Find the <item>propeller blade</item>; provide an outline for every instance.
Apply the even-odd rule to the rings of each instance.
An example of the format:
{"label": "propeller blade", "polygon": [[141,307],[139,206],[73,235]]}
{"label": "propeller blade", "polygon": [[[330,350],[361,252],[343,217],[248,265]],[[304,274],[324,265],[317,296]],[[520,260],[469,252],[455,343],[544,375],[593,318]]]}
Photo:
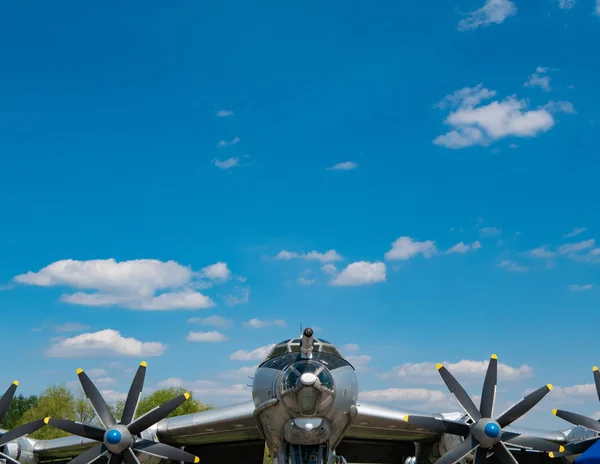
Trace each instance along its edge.
{"label": "propeller blade", "polygon": [[127,448],[123,453],[123,458],[125,462],[125,464],[140,464],[140,462],[135,454],[131,448]]}
{"label": "propeller blade", "polygon": [[597,366],[594,366],[593,369],[594,382],[595,382],[596,389],[599,400],[600,400],[600,373]]}
{"label": "propeller blade", "polygon": [[463,441],[458,445],[447,452],[440,458],[436,462],[436,464],[454,464],[463,459],[467,455],[479,446],[479,444],[475,438],[472,437]]}
{"label": "propeller blade", "polygon": [[496,421],[497,421],[501,428],[504,428],[525,414],[544,398],[553,388],[551,384],[547,384],[546,386],[540,388],[529,394],[502,414]]}
{"label": "propeller blade", "polygon": [[494,353],[491,357],[487,370],[482,391],[482,395],[480,405],[480,413],[483,418],[491,418],[492,416],[496,393],[497,379],[497,357]]}
{"label": "propeller blade", "polygon": [[476,452],[474,464],[484,464],[487,458],[487,450],[480,447],[478,447]]}
{"label": "propeller blade", "polygon": [[0,447],[16,439],[34,432],[46,425],[45,420],[37,420],[24,424],[9,431],[0,437]]}
{"label": "propeller blade", "polygon": [[104,399],[96,387],[87,375],[82,369],[78,369],[77,372],[81,384],[86,395],[92,404],[95,411],[105,428],[113,426],[116,422],[109,408]]}
{"label": "propeller blade", "polygon": [[127,396],[123,412],[120,423],[124,425],[129,425],[133,419],[142,394],[146,371],[147,362],[142,362],[138,368],[131,385]]}
{"label": "propeller blade", "polygon": [[508,449],[504,443],[500,442],[495,444],[492,448],[492,450],[500,463],[503,464],[518,464],[518,462],[511,453]]}
{"label": "propeller blade", "polygon": [[110,453],[110,456],[108,460],[107,464],[121,464],[123,460],[123,456],[120,454],[116,454]]}
{"label": "propeller blade", "polygon": [[200,460],[197,456],[170,445],[159,443],[143,439],[139,439],[134,446],[134,450],[167,460],[188,462],[197,464]]}
{"label": "propeller blade", "polygon": [[451,393],[452,393],[463,408],[471,418],[475,422],[481,419],[482,417],[479,411],[473,402],[471,398],[464,389],[454,377],[442,364],[438,364],[437,368],[441,376]]}
{"label": "propeller blade", "polygon": [[164,418],[187,400],[191,396],[187,392],[162,404],[137,419],[127,426],[132,435],[137,435],[151,426]]}
{"label": "propeller blade", "polygon": [[549,455],[552,459],[553,458],[568,456],[584,453],[586,451],[594,444],[600,439],[600,437],[594,437],[575,443],[568,444],[563,452],[550,452]]}
{"label": "propeller blade", "polygon": [[19,462],[7,455],[1,452],[0,453],[0,457],[4,458],[5,459],[9,462],[13,464],[20,464]]}
{"label": "propeller blade", "polygon": [[19,382],[15,380],[9,387],[4,394],[0,399],[0,422],[6,413],[13,398]]}
{"label": "propeller blade", "polygon": [[101,442],[104,441],[105,430],[101,428],[69,420],[53,418],[47,418],[47,424],[71,434]]}
{"label": "propeller blade", "polygon": [[103,443],[99,443],[78,456],[71,460],[68,464],[90,464],[96,461],[110,452],[105,448]]}
{"label": "propeller blade", "polygon": [[550,452],[561,453],[565,451],[564,446],[540,438],[523,435],[515,434],[508,432],[508,434],[516,436],[507,437],[507,432],[504,432],[502,436],[502,441],[509,444],[520,448],[546,452]]}
{"label": "propeller blade", "polygon": [[561,410],[553,409],[553,414],[575,425],[582,426],[594,431],[600,432],[600,423],[593,419],[579,414],[565,411]]}
{"label": "propeller blade", "polygon": [[417,426],[427,428],[433,431],[441,433],[448,433],[466,437],[470,432],[470,427],[463,423],[423,416],[413,415],[404,416],[404,420],[409,423]]}

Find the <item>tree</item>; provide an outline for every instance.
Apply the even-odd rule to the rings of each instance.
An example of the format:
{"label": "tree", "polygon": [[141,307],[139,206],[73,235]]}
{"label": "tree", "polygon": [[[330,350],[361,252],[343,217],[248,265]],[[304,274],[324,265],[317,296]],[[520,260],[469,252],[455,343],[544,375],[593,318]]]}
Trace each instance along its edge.
{"label": "tree", "polygon": [[0,428],[8,430],[18,426],[22,417],[26,412],[37,404],[38,398],[36,395],[26,396],[20,395],[15,396],[10,404],[8,409],[4,417],[0,423]]}
{"label": "tree", "polygon": [[[18,425],[48,417],[48,416],[73,420],[76,419],[75,397],[71,391],[63,384],[58,386],[49,386],[38,398],[36,404],[25,412],[21,418]],[[29,436],[32,438],[41,439],[50,439],[68,436],[67,433],[52,427],[43,427]]]}
{"label": "tree", "polygon": [[[187,391],[182,388],[173,388],[160,389],[141,399],[136,412],[136,417],[139,417],[163,403],[169,400],[181,395]],[[166,417],[172,417],[200,412],[214,408],[213,406],[207,405],[198,400],[193,397],[193,394],[190,393],[190,397],[186,401]]]}

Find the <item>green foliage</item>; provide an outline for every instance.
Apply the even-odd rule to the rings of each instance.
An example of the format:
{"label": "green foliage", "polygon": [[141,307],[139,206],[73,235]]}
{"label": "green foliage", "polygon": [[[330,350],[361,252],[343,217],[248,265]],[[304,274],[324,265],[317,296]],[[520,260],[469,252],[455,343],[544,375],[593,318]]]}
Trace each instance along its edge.
{"label": "green foliage", "polygon": [[6,414],[0,424],[0,428],[7,430],[18,426],[22,417],[26,412],[37,404],[38,398],[36,395],[26,396],[20,395],[16,395],[10,404]]}
{"label": "green foliage", "polygon": [[[163,403],[180,395],[186,392],[186,390],[182,388],[166,388],[158,390],[140,400],[136,414],[137,418]],[[190,393],[190,398],[186,401],[168,416],[166,417],[172,417],[182,415],[195,413],[214,408],[211,406],[207,405],[196,399]]]}
{"label": "green foliage", "polygon": [[[76,398],[64,384],[57,386],[50,386],[39,396],[35,405],[24,413],[18,425],[50,416],[72,420],[76,420],[76,412],[75,408]],[[68,434],[58,429],[51,427],[44,427],[29,436],[38,439],[52,439],[67,436]]]}

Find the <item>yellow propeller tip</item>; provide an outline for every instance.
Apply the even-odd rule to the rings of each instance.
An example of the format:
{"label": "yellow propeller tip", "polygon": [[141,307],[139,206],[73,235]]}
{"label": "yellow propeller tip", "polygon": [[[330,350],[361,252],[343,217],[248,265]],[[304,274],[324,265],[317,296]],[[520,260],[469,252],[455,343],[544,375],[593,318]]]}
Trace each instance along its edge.
{"label": "yellow propeller tip", "polygon": [[439,363],[436,365],[436,367],[438,370],[442,368],[443,366],[443,364]]}
{"label": "yellow propeller tip", "polygon": [[405,415],[403,418],[404,421],[407,422],[409,421],[409,415]]}
{"label": "yellow propeller tip", "polygon": [[597,366],[593,366],[593,371],[598,371],[599,370]]}
{"label": "yellow propeller tip", "polygon": [[194,458],[194,463],[196,464],[200,462],[200,458],[196,456]]}
{"label": "yellow propeller tip", "polygon": [[78,375],[82,373],[83,371],[83,369],[79,368],[78,368],[76,372]]}
{"label": "yellow propeller tip", "polygon": [[13,383],[16,387],[17,386],[19,385],[19,381],[18,380],[14,380]]}
{"label": "yellow propeller tip", "polygon": [[491,357],[491,359],[495,359],[497,360],[498,358],[496,354],[492,354]]}
{"label": "yellow propeller tip", "polygon": [[553,388],[553,385],[551,384],[547,384],[547,387],[551,392]]}
{"label": "yellow propeller tip", "polygon": [[553,415],[556,415],[557,413],[557,409],[553,409],[552,411]]}
{"label": "yellow propeller tip", "polygon": [[190,394],[187,392],[185,392],[184,395],[186,399],[186,400],[190,398]]}
{"label": "yellow propeller tip", "polygon": [[559,452],[561,452],[561,453],[565,451],[565,448],[561,445],[559,448]]}
{"label": "yellow propeller tip", "polygon": [[140,364],[140,366],[147,367],[147,363],[144,361],[143,360]]}
{"label": "yellow propeller tip", "polygon": [[48,424],[50,419],[51,419],[51,417],[48,417],[44,418],[44,423],[47,424]]}
{"label": "yellow propeller tip", "polygon": [[550,452],[549,455],[550,458],[554,458],[555,456],[553,452]]}

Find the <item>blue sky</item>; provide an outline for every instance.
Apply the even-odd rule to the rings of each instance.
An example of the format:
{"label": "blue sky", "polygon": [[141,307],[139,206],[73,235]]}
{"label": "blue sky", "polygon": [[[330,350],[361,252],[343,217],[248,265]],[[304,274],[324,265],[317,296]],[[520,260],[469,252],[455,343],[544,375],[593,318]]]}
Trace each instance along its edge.
{"label": "blue sky", "polygon": [[458,410],[436,377],[435,362],[446,361],[473,394],[479,394],[486,359],[494,352],[505,365],[498,397],[502,404],[520,399],[525,390],[552,382],[558,388],[520,423],[562,429],[567,424],[549,415],[555,405],[590,414],[600,410],[593,389],[591,367],[600,362],[596,349],[600,279],[599,218],[597,214],[600,125],[599,61],[593,58],[600,39],[600,7],[593,0],[557,1],[459,0],[407,7],[394,2],[264,3],[258,8],[236,0],[201,6],[194,2],[83,6],[75,2],[26,8],[17,4],[5,5],[0,21],[2,73],[0,91],[0,196],[4,210],[0,238],[0,294],[5,344],[4,383],[19,378],[22,393],[36,393],[49,384],[76,380],[75,368],[91,369],[111,400],[122,396],[139,361],[148,360],[148,390],[164,384],[185,385],[206,401],[222,404],[248,399],[247,376],[267,345],[297,335],[301,323],[342,348],[359,367],[363,399],[420,410]]}

